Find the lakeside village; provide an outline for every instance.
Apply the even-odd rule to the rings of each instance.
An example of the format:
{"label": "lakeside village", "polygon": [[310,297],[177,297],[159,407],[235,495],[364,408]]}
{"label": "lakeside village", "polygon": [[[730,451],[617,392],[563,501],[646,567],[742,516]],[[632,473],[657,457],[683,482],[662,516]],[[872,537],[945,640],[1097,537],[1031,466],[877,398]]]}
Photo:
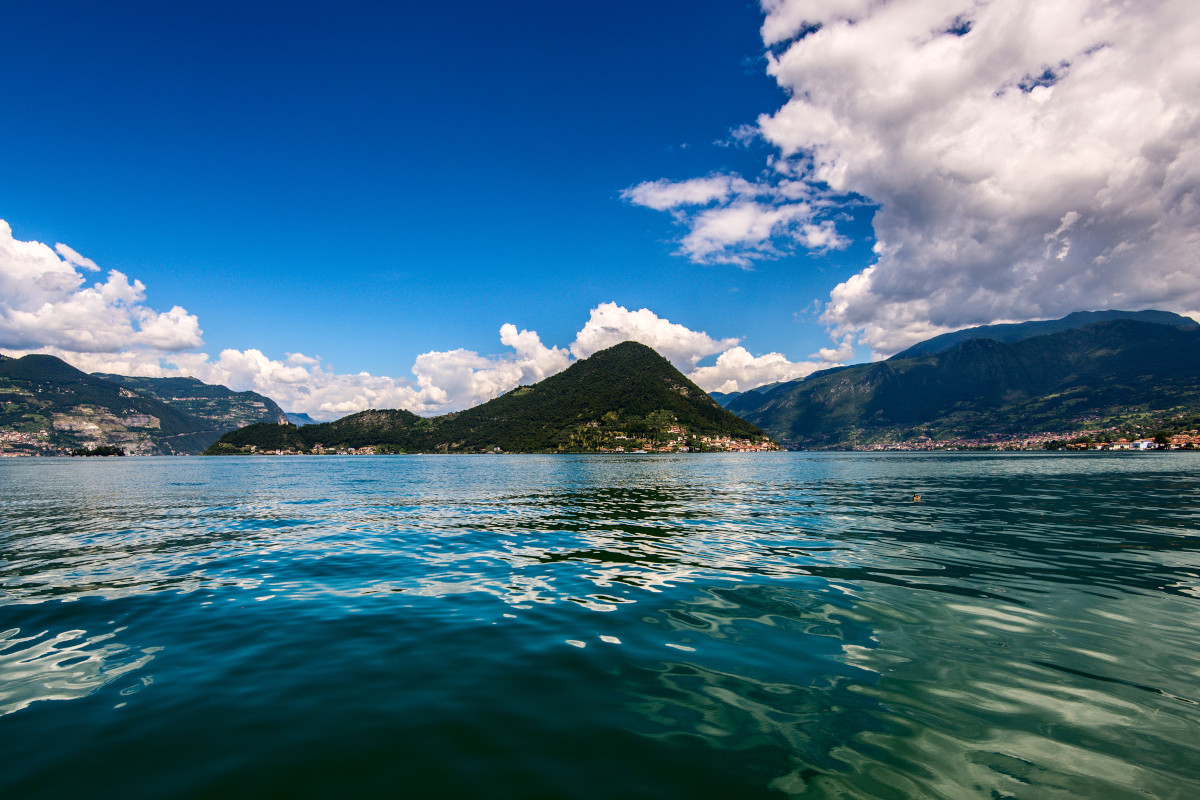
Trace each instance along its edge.
{"label": "lakeside village", "polygon": [[[765,436],[759,443],[748,439],[725,436],[691,436],[686,430],[674,424],[666,428],[669,438],[661,441],[619,434],[611,435],[612,446],[596,446],[591,452],[619,454],[674,453],[703,452],[726,452],[743,453],[781,451],[785,449]],[[315,443],[309,452],[295,449],[260,449],[251,444],[247,449],[248,454],[263,455],[363,455],[396,454],[397,450],[385,445],[372,445],[355,448],[328,446]],[[479,449],[478,454],[502,454],[506,452],[500,446],[487,449]],[[588,427],[597,427],[597,423],[589,423]]]}
{"label": "lakeside village", "polygon": [[155,451],[148,445],[148,439],[133,437],[118,440],[90,439],[82,445],[53,443],[48,432],[44,430],[32,432],[8,430],[0,430],[0,458],[80,456],[105,456],[150,455]]}
{"label": "lakeside village", "polygon": [[1038,451],[1047,450],[1094,451],[1200,450],[1200,430],[1131,439],[1118,435],[1115,429],[1066,432],[1009,435],[995,434],[979,438],[963,438],[936,441],[927,436],[896,442],[861,445],[850,448],[855,451],[933,451],[956,450],[1017,450]]}
{"label": "lakeside village", "polygon": [[0,458],[40,456],[68,456],[72,448],[64,446],[51,444],[49,440],[49,432],[44,430],[33,432],[9,430],[0,430]]}

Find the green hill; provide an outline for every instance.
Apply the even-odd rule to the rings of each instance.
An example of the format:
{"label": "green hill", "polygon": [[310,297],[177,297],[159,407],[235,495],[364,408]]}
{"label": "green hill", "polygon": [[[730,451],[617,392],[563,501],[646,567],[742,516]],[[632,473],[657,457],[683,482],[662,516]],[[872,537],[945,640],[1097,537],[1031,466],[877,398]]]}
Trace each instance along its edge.
{"label": "green hill", "polygon": [[719,438],[762,442],[762,430],[723,409],[653,349],[634,342],[626,342],[597,353],[532,386],[523,386],[470,410],[425,419],[406,411],[366,411],[329,423],[297,427],[289,425],[254,425],[227,434],[207,452],[213,454],[274,450],[354,449],[366,447],[398,452],[475,452],[500,450],[506,452],[592,452],[621,449],[683,447],[691,449],[724,449],[733,446],[718,442]]}
{"label": "green hill", "polygon": [[746,393],[730,402],[729,409],[758,424],[788,447],[837,448],[910,441],[924,437],[937,441],[963,440],[994,435],[1162,425],[1192,423],[1200,411],[1200,326],[1150,323],[1128,319],[1115,320],[1009,342],[975,338],[939,353],[833,369],[759,393]]}

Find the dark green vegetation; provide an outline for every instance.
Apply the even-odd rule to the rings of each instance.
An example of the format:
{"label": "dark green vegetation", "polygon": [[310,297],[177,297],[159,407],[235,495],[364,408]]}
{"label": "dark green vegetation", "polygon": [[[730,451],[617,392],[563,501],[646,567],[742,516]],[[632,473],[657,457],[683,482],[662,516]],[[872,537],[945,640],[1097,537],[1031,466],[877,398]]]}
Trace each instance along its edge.
{"label": "dark green vegetation", "polygon": [[[245,422],[281,419],[282,413],[272,401],[252,393],[235,393],[224,387],[209,386],[193,379],[143,379],[89,375],[52,356],[35,354],[16,359],[0,358],[0,451],[50,455],[100,447],[116,447],[134,454],[198,454],[227,431]],[[150,393],[143,386],[153,387]]]}
{"label": "dark green vegetation", "polygon": [[968,445],[991,435],[1110,429],[1137,431],[1186,428],[1200,413],[1200,326],[1184,317],[1178,325],[1118,319],[1010,342],[971,338],[944,352],[833,369],[759,393],[747,393],[729,402],[730,410],[760,425],[780,442],[795,448],[840,448],[916,441],[926,437],[935,441]]}
{"label": "dark green vegetation", "polygon": [[222,385],[207,384],[197,379],[188,377],[154,378],[121,376],[112,374],[93,373],[98,377],[117,383],[143,395],[161,400],[171,406],[193,416],[210,422],[214,428],[227,430],[259,422],[282,422],[287,420],[287,415],[274,401],[263,395],[250,391],[236,392]]}
{"label": "dark green vegetation", "polygon": [[104,457],[111,456],[125,456],[126,454],[122,448],[114,446],[99,446],[94,448],[77,448],[72,450],[70,455],[74,457],[89,457],[100,456]]}
{"label": "dark green vegetation", "polygon": [[271,450],[310,452],[316,447],[344,449],[370,447],[383,452],[473,452],[501,450],[505,452],[588,452],[619,448],[652,447],[678,441],[692,449],[702,449],[702,438],[728,437],[758,441],[764,436],[760,429],[723,409],[654,350],[635,342],[627,342],[597,353],[532,386],[524,386],[472,409],[427,419],[403,410],[361,412],[329,423],[297,427],[289,425],[254,425],[226,434],[207,453],[226,454]]}

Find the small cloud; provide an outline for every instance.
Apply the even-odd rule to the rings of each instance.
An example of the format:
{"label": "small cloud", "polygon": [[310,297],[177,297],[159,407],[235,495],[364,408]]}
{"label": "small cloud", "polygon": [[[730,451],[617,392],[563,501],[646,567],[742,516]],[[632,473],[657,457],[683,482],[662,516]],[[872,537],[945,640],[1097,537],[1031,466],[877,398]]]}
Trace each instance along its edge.
{"label": "small cloud", "polygon": [[54,248],[66,261],[75,266],[94,272],[101,270],[92,260],[81,255],[76,251],[70,247],[61,243],[57,243]]}
{"label": "small cloud", "polygon": [[819,298],[814,298],[806,306],[792,313],[793,321],[800,323],[812,321],[818,317],[822,308],[822,304]]}
{"label": "small cloud", "polygon": [[843,362],[853,359],[855,355],[855,350],[852,339],[852,335],[846,335],[841,342],[836,348],[822,348],[812,356],[819,358],[828,365],[837,365]]}
{"label": "small cloud", "polygon": [[734,195],[745,193],[751,189],[751,185],[740,177],[727,175],[714,175],[706,177],[674,182],[663,179],[641,183],[622,191],[621,196],[626,201],[656,210],[669,210],[687,206],[702,206],[725,200]]}
{"label": "small cloud", "polygon": [[798,245],[816,253],[845,247],[849,241],[838,234],[834,221],[822,217],[832,204],[824,192],[808,182],[783,174],[770,181],[751,182],[737,175],[725,174],[681,181],[660,180],[644,182],[624,190],[621,196],[628,202],[657,210],[670,211],[677,223],[687,231],[680,239],[677,253],[696,263],[737,265],[749,269],[755,261],[781,257]]}

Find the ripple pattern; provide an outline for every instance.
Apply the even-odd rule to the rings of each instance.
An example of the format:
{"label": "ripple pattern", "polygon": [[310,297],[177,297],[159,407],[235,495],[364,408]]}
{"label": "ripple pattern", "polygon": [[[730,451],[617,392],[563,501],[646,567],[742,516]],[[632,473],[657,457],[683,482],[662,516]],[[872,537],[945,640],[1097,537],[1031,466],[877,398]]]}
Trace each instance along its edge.
{"label": "ripple pattern", "polygon": [[1188,798],[1200,796],[1200,459],[1193,453],[1149,454],[884,454],[47,459],[0,463],[0,762],[0,796],[54,797],[83,792],[151,797],[360,795],[404,791],[422,797]]}

